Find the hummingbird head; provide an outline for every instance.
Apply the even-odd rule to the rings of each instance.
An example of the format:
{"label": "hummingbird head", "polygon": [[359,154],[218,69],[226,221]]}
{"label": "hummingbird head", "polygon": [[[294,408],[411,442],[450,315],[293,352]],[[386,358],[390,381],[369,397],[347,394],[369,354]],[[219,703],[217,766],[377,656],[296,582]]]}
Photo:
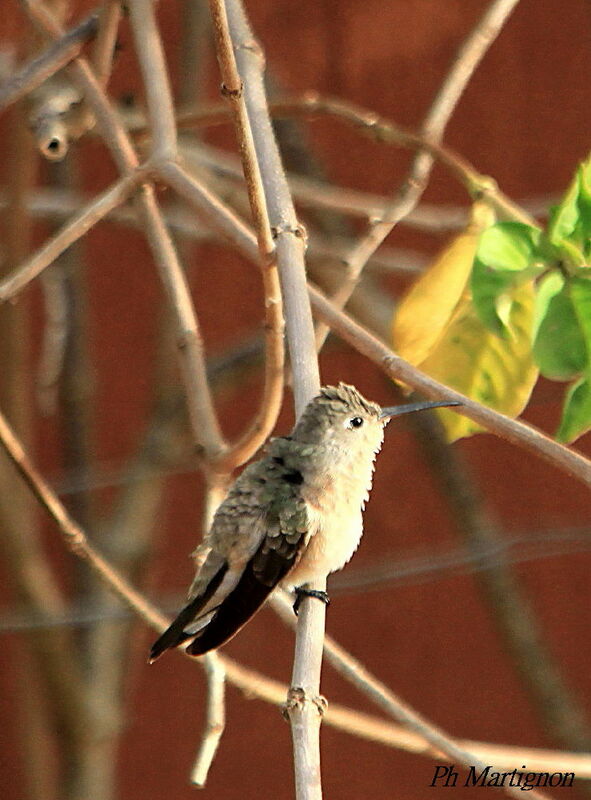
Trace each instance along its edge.
{"label": "hummingbird head", "polygon": [[458,405],[460,403],[423,401],[385,408],[364,398],[355,387],[339,382],[339,386],[324,386],[318,395],[306,407],[291,436],[296,441],[326,446],[330,450],[340,453],[354,467],[358,460],[367,457],[372,458],[380,449],[386,424],[395,416],[440,406]]}

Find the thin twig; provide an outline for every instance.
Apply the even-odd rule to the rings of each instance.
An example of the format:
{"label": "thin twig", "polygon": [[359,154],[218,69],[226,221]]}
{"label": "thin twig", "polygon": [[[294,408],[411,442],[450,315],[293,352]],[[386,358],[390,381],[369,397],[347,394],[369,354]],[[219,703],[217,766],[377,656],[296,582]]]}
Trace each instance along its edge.
{"label": "thin twig", "polygon": [[108,82],[112,69],[117,40],[118,31],[122,13],[121,0],[104,0],[99,15],[98,30],[92,53],[92,61],[98,81],[104,87]]}
{"label": "thin twig", "polygon": [[[301,206],[324,209],[366,219],[379,218],[388,206],[389,199],[384,196],[336,185],[296,172],[292,172],[287,175],[293,197]],[[180,149],[186,163],[191,161],[201,167],[205,166],[217,175],[221,175],[242,182],[243,174],[239,160],[227,151],[200,143],[181,141]],[[467,208],[423,205],[402,220],[406,225],[440,233],[461,228],[468,222]]]}
{"label": "thin twig", "polygon": [[141,209],[145,221],[146,233],[149,242],[171,305],[174,311],[177,330],[177,342],[186,392],[186,397],[193,435],[201,447],[206,459],[218,458],[224,451],[226,446],[220,428],[206,374],[204,345],[191,297],[185,274],[178,260],[174,246],[156,201],[152,187],[144,187]]}
{"label": "thin twig", "polygon": [[157,176],[192,206],[200,217],[214,230],[218,232],[228,241],[234,245],[258,266],[259,262],[259,254],[256,237],[252,230],[230,207],[225,204],[202,183],[178,164],[173,161],[155,166]]}
{"label": "thin twig", "polygon": [[225,682],[226,674],[223,661],[217,653],[207,653],[203,659],[203,663],[207,680],[207,698],[205,731],[190,777],[191,782],[201,788],[205,786],[210,767],[215,757],[225,726]]}
{"label": "thin twig", "polygon": [[28,259],[0,282],[0,302],[4,302],[15,297],[22,290],[68,248],[99,221],[128,198],[137,186],[146,176],[146,169],[140,169],[119,179],[106,190],[94,198],[68,221],[54,236],[49,239]]}

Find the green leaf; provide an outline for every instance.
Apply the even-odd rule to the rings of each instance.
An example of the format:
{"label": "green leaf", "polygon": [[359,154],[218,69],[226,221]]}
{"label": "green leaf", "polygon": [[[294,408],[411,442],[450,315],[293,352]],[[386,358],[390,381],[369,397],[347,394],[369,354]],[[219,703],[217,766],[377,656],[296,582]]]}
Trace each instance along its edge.
{"label": "green leaf", "polygon": [[587,278],[575,276],[569,279],[570,294],[583,336],[586,342],[588,358],[591,360],[591,280]]}
{"label": "green leaf", "polygon": [[591,156],[586,161],[581,164],[579,168],[579,208],[582,226],[582,233],[584,238],[588,238],[591,234]]}
{"label": "green leaf", "polygon": [[564,239],[555,245],[555,258],[564,262],[568,265],[579,267],[585,264],[586,258],[580,246],[566,239]]}
{"label": "green leaf", "polygon": [[[511,305],[507,315],[508,336],[504,339],[487,330],[477,315],[469,296],[464,296],[445,330],[426,359],[418,365],[422,371],[451,387],[511,417],[517,417],[526,405],[539,373],[532,358],[531,337],[534,297],[533,285],[529,282],[513,289],[507,295]],[[480,426],[465,417],[444,410],[440,415],[450,441],[480,431]]]}
{"label": "green leaf", "polygon": [[570,285],[558,271],[553,271],[542,280],[537,289],[534,317],[534,335],[533,354],[541,373],[546,377],[557,380],[566,380],[578,376],[586,369],[588,362],[588,354],[584,334],[571,296]]}
{"label": "green leaf", "polygon": [[571,237],[580,221],[579,202],[580,178],[579,169],[578,169],[560,204],[552,209],[550,213],[550,219],[548,227],[548,238],[551,243],[556,246],[560,246],[563,241]]}
{"label": "green leaf", "polygon": [[563,443],[570,443],[591,428],[591,385],[587,377],[583,377],[571,386],[566,394],[562,417],[556,438]]}
{"label": "green leaf", "polygon": [[471,278],[471,287],[472,299],[479,318],[488,329],[499,336],[507,336],[506,324],[499,313],[498,304],[498,299],[515,284],[515,273],[506,271],[496,271],[485,265],[477,258],[474,263]]}
{"label": "green leaf", "polygon": [[526,268],[537,258],[541,232],[537,229],[522,223],[512,222],[502,222],[489,227],[481,234],[476,255],[478,260],[486,266],[494,270],[505,271],[520,271]]}
{"label": "green leaf", "polygon": [[513,289],[537,277],[545,269],[545,265],[539,263],[533,264],[519,272],[492,269],[476,259],[473,266],[470,285],[473,302],[480,320],[485,324],[488,329],[500,336],[508,335],[507,321],[505,312],[510,302],[510,294]]}

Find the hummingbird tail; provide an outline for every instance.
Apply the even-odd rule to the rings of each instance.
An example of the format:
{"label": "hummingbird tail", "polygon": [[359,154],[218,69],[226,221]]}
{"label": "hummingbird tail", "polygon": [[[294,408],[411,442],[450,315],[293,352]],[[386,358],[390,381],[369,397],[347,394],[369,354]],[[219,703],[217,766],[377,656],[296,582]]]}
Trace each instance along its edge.
{"label": "hummingbird tail", "polygon": [[212,619],[194,638],[185,651],[192,655],[201,655],[220,646],[230,640],[256,613],[261,608],[274,586],[260,581],[255,574],[250,563],[243,573],[237,585],[222,603],[215,613]]}
{"label": "hummingbird tail", "polygon": [[306,537],[302,533],[296,541],[291,541],[286,537],[274,537],[272,546],[265,538],[251,560],[247,563],[237,584],[215,611],[210,621],[196,634],[191,642],[186,648],[186,652],[192,655],[201,655],[222,645],[228,641],[256,614],[275,587],[287,574],[299,557]]}
{"label": "hummingbird tail", "polygon": [[172,623],[152,645],[149,658],[149,663],[153,663],[157,659],[168,649],[176,647],[191,638],[193,634],[185,632],[185,628],[194,622],[199,613],[211,598],[221,583],[228,569],[228,564],[224,563],[208,584],[204,593],[192,599],[188,605],[183,608]]}

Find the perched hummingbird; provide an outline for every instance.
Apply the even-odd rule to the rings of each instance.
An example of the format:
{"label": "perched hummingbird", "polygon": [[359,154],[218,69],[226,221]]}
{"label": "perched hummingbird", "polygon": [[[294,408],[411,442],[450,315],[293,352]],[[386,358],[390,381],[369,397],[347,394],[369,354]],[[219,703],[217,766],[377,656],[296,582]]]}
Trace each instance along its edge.
{"label": "perched hummingbird", "polygon": [[301,588],[343,567],[357,549],[362,533],[362,512],[371,487],[375,456],[381,448],[385,426],[392,417],[429,408],[458,403],[418,402],[384,409],[366,399],[352,386],[341,383],[336,387],[327,386],[309,403],[289,436],[275,438],[270,441],[262,458],[244,469],[215,513],[211,528],[199,550],[206,555],[189,591],[189,603],[151,648],[150,663],[168,649],[184,644],[191,655],[200,655],[220,646],[233,637],[258,610],[278,583],[297,592],[295,610],[302,595],[311,595],[328,602],[327,593]]}

